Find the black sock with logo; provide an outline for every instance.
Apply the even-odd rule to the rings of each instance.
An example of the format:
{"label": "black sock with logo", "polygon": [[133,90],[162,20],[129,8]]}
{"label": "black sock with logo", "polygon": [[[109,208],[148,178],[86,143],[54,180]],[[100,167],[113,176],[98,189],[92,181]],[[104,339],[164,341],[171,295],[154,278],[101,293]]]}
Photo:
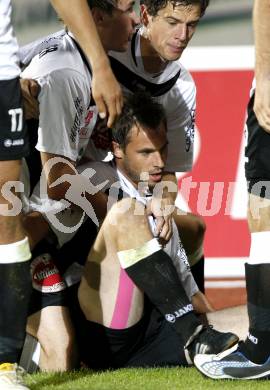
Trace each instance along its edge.
{"label": "black sock with logo", "polygon": [[249,322],[249,333],[247,339],[240,347],[240,349],[248,359],[257,364],[262,364],[270,357],[270,296],[269,292],[270,274],[270,264],[255,264],[257,265],[246,264],[245,266],[246,274],[247,294]]}
{"label": "black sock with logo", "polygon": [[164,316],[167,321],[173,326],[181,338],[184,344],[202,322],[194,314],[192,305],[187,295],[177,274],[171,259],[163,250],[159,250],[132,265],[125,268],[125,270],[134,283],[147,295],[150,300]]}

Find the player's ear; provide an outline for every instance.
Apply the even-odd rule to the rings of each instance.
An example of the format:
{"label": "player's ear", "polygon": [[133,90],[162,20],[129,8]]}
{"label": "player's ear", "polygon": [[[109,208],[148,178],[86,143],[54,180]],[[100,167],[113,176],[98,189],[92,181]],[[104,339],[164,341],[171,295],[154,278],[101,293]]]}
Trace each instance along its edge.
{"label": "player's ear", "polygon": [[93,7],[91,10],[92,16],[94,20],[96,25],[98,26],[103,25],[105,17],[105,13],[100,9],[96,7]]}
{"label": "player's ear", "polygon": [[149,13],[148,15],[147,7],[143,4],[141,4],[140,9],[140,14],[141,24],[146,27],[148,27],[149,21]]}
{"label": "player's ear", "polygon": [[124,154],[123,150],[119,144],[120,143],[118,143],[114,141],[112,141],[112,151],[115,158],[121,159],[123,158],[123,154]]}

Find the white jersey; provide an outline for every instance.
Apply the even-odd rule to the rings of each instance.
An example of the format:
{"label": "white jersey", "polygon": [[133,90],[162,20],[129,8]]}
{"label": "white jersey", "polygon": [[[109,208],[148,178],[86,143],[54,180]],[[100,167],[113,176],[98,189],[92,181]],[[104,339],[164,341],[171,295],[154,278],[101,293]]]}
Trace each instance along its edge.
{"label": "white jersey", "polygon": [[16,77],[20,74],[20,69],[18,65],[18,55],[17,57],[18,49],[18,44],[16,39],[13,33],[13,29],[11,23],[11,4],[10,0],[0,0],[0,80],[8,80],[12,79]]}
{"label": "white jersey", "polygon": [[[25,78],[32,78],[37,80],[41,88],[38,98],[40,113],[39,119],[38,138],[36,150],[65,157],[77,163],[83,155],[96,121],[97,114],[96,106],[91,105],[91,77],[89,66],[72,37],[65,33],[58,41],[47,47],[34,57],[29,65],[21,75]],[[54,202],[49,200],[46,191],[41,194],[38,182],[31,197],[27,211],[36,210],[41,212],[46,219],[52,209],[54,215],[57,210],[66,209],[67,202]],[[71,213],[71,209],[58,215],[60,226],[65,225],[72,234],[66,234],[58,229],[59,224],[54,224],[49,221],[58,239],[60,245],[69,240],[76,232],[71,228],[81,220],[83,213],[79,210]]]}
{"label": "white jersey", "polygon": [[[112,67],[118,79],[121,83],[126,93],[134,92],[134,89],[143,89],[148,90],[157,101],[162,104],[165,110],[167,122],[168,152],[168,157],[165,169],[170,172],[178,172],[191,170],[193,162],[194,127],[196,102],[196,88],[193,80],[190,74],[178,61],[169,62],[164,70],[159,74],[152,75],[146,72],[144,68],[141,53],[140,36],[140,30],[134,36],[127,51],[123,53],[109,52],[112,59]],[[100,147],[101,142],[93,134],[87,150],[87,156],[95,160],[99,160],[104,158],[107,152]],[[173,86],[166,92],[166,83],[175,78]],[[127,69],[132,72],[126,72]]]}
{"label": "white jersey", "polygon": [[[151,92],[153,97],[160,94],[160,96],[154,97],[163,105],[166,114],[168,131],[167,135],[169,143],[168,148],[168,156],[166,166],[166,170],[170,172],[184,172],[192,170],[195,121],[196,97],[196,88],[193,80],[189,72],[177,61],[169,62],[164,70],[159,74],[152,75],[146,72],[143,65],[140,46],[140,29],[134,36],[130,43],[127,51],[123,53],[111,52],[109,53],[112,60],[112,66],[125,92],[129,93],[134,89],[143,88]],[[110,143],[104,126],[101,122],[100,126],[96,126],[86,150],[85,156],[94,161],[98,161],[109,160],[114,158],[110,152]],[[20,58],[21,62],[26,63],[39,51],[48,48],[52,43],[57,42],[64,32],[60,31],[47,37],[44,41],[39,40],[28,45],[20,50]],[[172,86],[168,90],[167,84]],[[127,74],[127,69],[131,72]]]}
{"label": "white jersey", "polygon": [[[108,205],[113,204],[117,200],[120,188],[123,192],[125,196],[138,199],[141,202],[145,204],[150,198],[141,195],[125,176],[110,163],[96,162],[90,162],[78,167],[79,171],[83,174],[90,168],[95,169],[96,175],[92,177],[92,183],[96,186],[108,179],[110,184],[104,185],[104,190],[107,190],[109,187],[114,188],[109,194],[109,200]],[[178,275],[184,287],[187,294],[190,299],[194,294],[198,292],[198,287],[191,273],[187,257],[179,236],[178,230],[176,225],[173,220],[172,227],[173,225],[173,233],[172,237],[165,247],[164,250],[170,257],[176,269]],[[153,233],[156,226],[154,218],[150,216],[149,219],[149,223]]]}
{"label": "white jersey", "polygon": [[84,61],[72,37],[66,33],[58,43],[48,47],[35,56],[29,65],[22,73],[22,78],[31,78],[36,79],[41,87],[41,91],[38,97],[40,113],[39,119],[38,140],[36,147],[37,150],[66,157],[75,162],[81,158],[83,154],[95,124],[97,116],[96,106],[90,105],[91,93],[91,76],[86,63]]}

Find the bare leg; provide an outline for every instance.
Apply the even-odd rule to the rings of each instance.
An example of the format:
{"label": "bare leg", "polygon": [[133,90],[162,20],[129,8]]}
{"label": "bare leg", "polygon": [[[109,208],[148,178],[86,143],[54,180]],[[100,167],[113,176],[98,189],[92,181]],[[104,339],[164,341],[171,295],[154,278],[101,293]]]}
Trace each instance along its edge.
{"label": "bare leg", "polygon": [[41,346],[41,352],[39,366],[42,371],[64,371],[74,369],[77,365],[77,352],[73,328],[68,310],[66,307],[56,306],[48,306],[41,311],[32,315],[28,319],[27,328],[27,332],[36,338],[39,342]]}
{"label": "bare leg", "polygon": [[[138,247],[152,238],[147,220],[143,219],[144,223],[140,223],[142,218],[138,216],[137,225],[135,225],[129,221],[129,213],[124,216],[118,214],[116,205],[109,213],[104,222],[100,230],[96,240],[89,254],[79,292],[79,299],[81,307],[87,319],[91,321],[99,323],[107,327],[116,328],[124,328],[132,326],[141,319],[143,311],[143,294],[135,285],[121,268],[118,260],[117,253],[122,248],[126,248]],[[127,226],[139,226],[134,235],[134,230],[125,228]],[[125,223],[120,219],[124,219]]]}

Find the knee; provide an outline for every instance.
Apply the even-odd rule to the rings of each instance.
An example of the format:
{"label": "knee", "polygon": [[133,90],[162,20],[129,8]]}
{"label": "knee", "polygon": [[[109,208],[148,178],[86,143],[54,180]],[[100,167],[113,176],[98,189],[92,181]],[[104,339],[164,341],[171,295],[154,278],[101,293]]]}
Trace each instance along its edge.
{"label": "knee", "polygon": [[134,224],[144,223],[147,219],[145,208],[145,205],[133,198],[125,198],[113,205],[108,214],[106,218],[108,223],[113,226],[119,228],[125,228],[134,226]]}
{"label": "knee", "polygon": [[109,235],[111,240],[113,239],[116,244],[118,252],[119,251],[138,247],[142,245],[147,241],[152,239],[153,237],[150,227],[145,207],[142,203],[137,201],[136,199],[129,198],[121,201],[119,205],[114,205],[111,210],[107,220],[107,224],[103,227],[105,235]]}
{"label": "knee", "polygon": [[204,220],[201,216],[195,215],[194,216],[194,226],[195,236],[197,239],[198,240],[202,242],[204,238],[206,230],[206,224]]}
{"label": "knee", "polygon": [[248,220],[249,228],[251,232],[256,232],[269,231],[270,229],[270,200],[266,198],[261,198],[252,194],[249,194],[248,215],[247,214]]}

